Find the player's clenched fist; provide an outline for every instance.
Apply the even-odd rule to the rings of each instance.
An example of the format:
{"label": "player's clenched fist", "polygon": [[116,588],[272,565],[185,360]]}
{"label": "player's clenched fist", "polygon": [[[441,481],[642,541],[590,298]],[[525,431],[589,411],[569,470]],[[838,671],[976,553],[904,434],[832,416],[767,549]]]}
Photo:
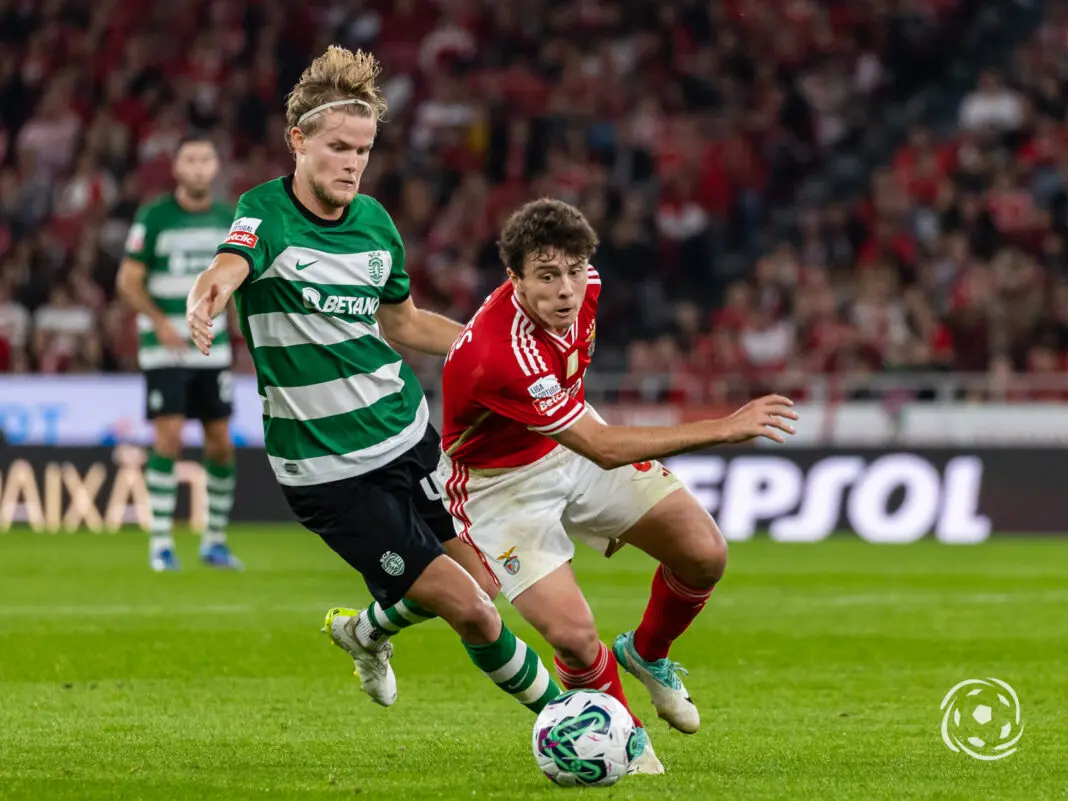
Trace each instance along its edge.
{"label": "player's clenched fist", "polygon": [[728,441],[734,443],[743,442],[759,437],[764,437],[779,443],[785,442],[784,434],[793,435],[796,430],[786,421],[799,419],[797,413],[792,410],[793,401],[781,395],[767,395],[747,403],[728,418]]}
{"label": "player's clenched fist", "polygon": [[187,310],[187,321],[193,342],[203,354],[208,355],[213,341],[213,334],[212,330],[213,318],[212,313],[219,296],[219,287],[213,283],[208,292]]}

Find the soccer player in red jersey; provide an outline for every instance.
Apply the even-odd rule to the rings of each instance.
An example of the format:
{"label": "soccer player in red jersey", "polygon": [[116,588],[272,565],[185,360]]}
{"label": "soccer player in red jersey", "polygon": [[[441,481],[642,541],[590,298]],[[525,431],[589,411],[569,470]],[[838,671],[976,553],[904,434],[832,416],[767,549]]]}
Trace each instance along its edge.
{"label": "soccer player in red jersey", "polygon": [[[674,475],[654,460],[712,445],[743,442],[760,436],[782,443],[797,417],[788,398],[772,395],[750,402],[729,417],[668,427],[608,426],[584,401],[583,378],[596,342],[595,316],[601,280],[589,261],[599,241],[580,211],[558,200],[541,199],[521,207],[505,224],[498,247],[509,278],[485,302],[455,342],[444,365],[442,458],[439,468],[459,537],[475,546],[510,603],[553,645],[557,670],[565,686],[601,689],[626,704],[617,663],[646,686],[659,715],[680,732],[697,732],[700,714],[679,679],[679,666],[668,658],[669,648],[700,612],[725,568],[728,548],[714,521]],[[658,561],[648,605],[637,630],[619,635],[611,650],[599,640],[593,617],[572,571],[573,537],[609,556],[625,544],[641,549]],[[642,772],[662,772],[662,767],[649,747]]]}

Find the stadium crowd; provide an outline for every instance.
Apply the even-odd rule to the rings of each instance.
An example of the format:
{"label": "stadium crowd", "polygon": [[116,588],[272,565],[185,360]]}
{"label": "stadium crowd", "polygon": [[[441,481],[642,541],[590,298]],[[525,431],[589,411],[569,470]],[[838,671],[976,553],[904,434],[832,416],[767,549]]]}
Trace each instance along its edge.
{"label": "stadium crowd", "polygon": [[[995,374],[1011,387],[1013,374],[1061,372],[1068,352],[1068,14],[1057,10],[1019,51],[1007,76],[989,70],[960,105],[958,132],[945,139],[917,127],[859,199],[801,208],[796,232],[768,245],[766,223],[772,208],[792,203],[798,184],[876,120],[888,99],[903,99],[922,84],[970,4],[961,1],[725,0],[718,2],[415,0],[285,3],[281,0],[229,0],[176,4],[120,0],[0,0],[0,372],[136,371],[135,323],[113,292],[126,231],[141,200],[169,189],[171,149],[189,128],[211,130],[223,156],[218,192],[227,198],[290,170],[281,100],[309,58],[332,42],[374,50],[383,63],[390,109],[362,187],[390,209],[403,236],[417,301],[464,321],[503,276],[495,251],[495,233],[510,210],[532,196],[551,195],[579,204],[603,239],[596,263],[604,278],[597,367],[623,375],[620,399],[725,399],[756,384],[795,390],[815,373],[856,378],[889,371],[948,370]],[[729,254],[746,254],[749,270],[742,277],[719,269]],[[239,346],[238,369],[248,369],[248,357]]]}

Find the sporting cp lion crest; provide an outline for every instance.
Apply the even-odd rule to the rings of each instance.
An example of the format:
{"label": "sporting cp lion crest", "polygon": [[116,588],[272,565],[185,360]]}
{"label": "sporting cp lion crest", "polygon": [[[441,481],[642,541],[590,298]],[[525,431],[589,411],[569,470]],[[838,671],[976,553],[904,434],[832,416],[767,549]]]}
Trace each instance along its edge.
{"label": "sporting cp lion crest", "polygon": [[380,557],[380,563],[384,572],[391,576],[396,577],[402,575],[405,569],[405,564],[403,558],[398,554],[392,551],[387,551]]}
{"label": "sporting cp lion crest", "polygon": [[385,264],[380,252],[374,252],[370,254],[368,262],[369,275],[373,283],[377,285],[381,283],[385,272]]}

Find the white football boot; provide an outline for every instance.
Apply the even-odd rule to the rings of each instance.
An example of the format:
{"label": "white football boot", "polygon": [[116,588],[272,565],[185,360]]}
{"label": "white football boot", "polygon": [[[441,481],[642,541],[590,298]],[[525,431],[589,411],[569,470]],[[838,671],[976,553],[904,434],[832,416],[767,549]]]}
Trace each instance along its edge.
{"label": "white football boot", "polygon": [[366,611],[344,608],[334,608],[327,613],[323,629],[332,644],[344,650],[352,657],[355,669],[354,673],[360,680],[362,689],[378,704],[387,707],[395,703],[398,694],[395,675],[390,664],[393,653],[393,646],[388,640],[376,647],[368,647],[361,643],[356,634],[357,624],[361,615],[365,615]]}
{"label": "white football boot", "polygon": [[613,652],[620,666],[643,683],[647,689],[658,715],[676,730],[688,734],[696,733],[700,726],[700,714],[679,677],[685,670],[678,664],[666,658],[650,663],[641,658],[635,650],[633,631],[618,635],[613,645]]}
{"label": "white football boot", "polygon": [[627,768],[626,775],[644,774],[649,775],[660,775],[665,773],[664,767],[656,755],[647,734],[644,729],[638,729],[644,739],[644,747],[631,761]]}

